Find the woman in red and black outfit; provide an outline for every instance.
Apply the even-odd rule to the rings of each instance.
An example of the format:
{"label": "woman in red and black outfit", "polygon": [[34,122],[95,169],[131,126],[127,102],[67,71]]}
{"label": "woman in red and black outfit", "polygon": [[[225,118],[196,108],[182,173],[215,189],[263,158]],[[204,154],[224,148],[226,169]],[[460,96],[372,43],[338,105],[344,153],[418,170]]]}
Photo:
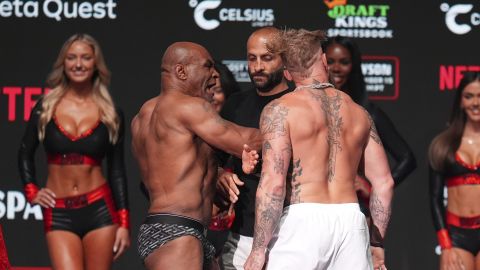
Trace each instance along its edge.
{"label": "woman in red and black outfit", "polygon": [[[53,269],[110,269],[113,260],[120,256],[130,244],[127,191],[123,154],[124,134],[124,121],[122,112],[115,107],[107,88],[109,83],[110,74],[106,66],[98,43],[90,36],[78,33],[67,40],[61,50],[48,79],[48,84],[52,89],[46,96],[39,100],[33,110],[20,146],[18,160],[20,175],[23,182],[27,199],[32,203],[41,205],[43,209],[46,238]],[[35,174],[34,156],[37,146],[41,141],[47,154],[48,176],[45,188],[38,187]],[[102,175],[101,163],[105,156],[107,163],[107,178]]]}
{"label": "woman in red and black outfit", "polygon": [[[448,128],[437,136],[430,145],[429,153],[430,173],[430,194],[432,215],[438,238],[442,251],[440,262],[440,269],[457,270],[480,270],[480,258],[479,254],[480,246],[480,72],[465,73],[456,93],[451,117]],[[448,200],[446,210],[443,197],[445,185],[448,189]]]}

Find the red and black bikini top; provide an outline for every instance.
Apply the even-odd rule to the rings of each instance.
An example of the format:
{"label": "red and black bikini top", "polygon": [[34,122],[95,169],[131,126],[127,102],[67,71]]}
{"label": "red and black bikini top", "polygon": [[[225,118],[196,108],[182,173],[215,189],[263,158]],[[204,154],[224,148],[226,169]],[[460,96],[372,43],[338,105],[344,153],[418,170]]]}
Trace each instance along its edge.
{"label": "red and black bikini top", "polygon": [[460,156],[457,152],[455,155],[455,163],[447,165],[446,178],[446,183],[447,187],[451,187],[461,185],[475,185],[480,184],[480,163],[474,165],[466,163]]}
{"label": "red and black bikini top", "polygon": [[45,138],[43,143],[46,151],[49,164],[57,164],[66,165],[79,164],[100,165],[103,158],[111,145],[109,141],[109,135],[107,127],[99,120],[90,128],[78,136],[70,134],[60,125],[56,117],[54,115],[51,120],[47,125],[45,131]]}

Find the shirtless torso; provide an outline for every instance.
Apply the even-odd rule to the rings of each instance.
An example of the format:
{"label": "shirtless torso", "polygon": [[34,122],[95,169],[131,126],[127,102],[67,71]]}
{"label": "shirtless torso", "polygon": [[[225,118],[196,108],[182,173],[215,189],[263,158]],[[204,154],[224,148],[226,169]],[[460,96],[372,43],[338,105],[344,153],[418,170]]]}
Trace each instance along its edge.
{"label": "shirtless torso", "polygon": [[139,252],[148,269],[201,269],[203,263],[211,258],[213,247],[205,240],[205,227],[210,221],[217,169],[213,148],[217,148],[240,157],[245,143],[259,149],[260,139],[258,129],[244,128],[222,119],[207,100],[211,94],[210,90],[215,84],[216,72],[213,67],[213,61],[206,49],[197,44],[186,42],[177,42],[168,48],[162,60],[162,89],[159,96],[146,102],[132,122],[132,148],[141,170],[143,180],[150,197],[149,215],[140,229],[139,240]]}

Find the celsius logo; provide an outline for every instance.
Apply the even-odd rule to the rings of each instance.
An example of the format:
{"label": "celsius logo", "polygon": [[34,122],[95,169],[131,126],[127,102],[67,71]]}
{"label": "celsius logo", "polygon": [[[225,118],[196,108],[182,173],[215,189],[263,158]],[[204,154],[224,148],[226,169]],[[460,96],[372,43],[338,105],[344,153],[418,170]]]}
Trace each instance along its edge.
{"label": "celsius logo", "polygon": [[221,4],[223,0],[206,0],[202,1],[194,0],[190,0],[188,5],[194,9],[194,19],[199,27],[205,30],[212,30],[218,27],[221,22],[250,22],[253,28],[254,27],[272,26],[275,18],[273,9],[261,9],[249,8],[245,9],[237,8],[221,8],[216,17],[212,15],[212,18],[206,18],[208,10],[216,10]]}
{"label": "celsius logo", "polygon": [[[480,13],[474,12],[470,13],[473,8],[473,4],[458,4],[450,6],[450,5],[446,3],[442,3],[440,6],[441,11],[445,12],[445,22],[449,30],[458,35],[462,35],[466,34],[472,30],[472,26],[470,25],[476,26],[480,25]],[[457,22],[457,18],[461,15],[469,15],[469,21],[468,16],[464,16],[466,20],[462,23]]]}

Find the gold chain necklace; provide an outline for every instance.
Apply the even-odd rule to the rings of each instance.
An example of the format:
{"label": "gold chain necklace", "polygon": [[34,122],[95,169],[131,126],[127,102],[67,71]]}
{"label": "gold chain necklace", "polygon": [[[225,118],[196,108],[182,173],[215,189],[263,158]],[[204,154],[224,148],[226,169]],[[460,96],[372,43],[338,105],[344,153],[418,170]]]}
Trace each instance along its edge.
{"label": "gold chain necklace", "polygon": [[305,88],[319,89],[323,89],[331,87],[333,88],[334,86],[330,83],[315,83],[311,84],[298,86],[295,90],[299,90]]}

